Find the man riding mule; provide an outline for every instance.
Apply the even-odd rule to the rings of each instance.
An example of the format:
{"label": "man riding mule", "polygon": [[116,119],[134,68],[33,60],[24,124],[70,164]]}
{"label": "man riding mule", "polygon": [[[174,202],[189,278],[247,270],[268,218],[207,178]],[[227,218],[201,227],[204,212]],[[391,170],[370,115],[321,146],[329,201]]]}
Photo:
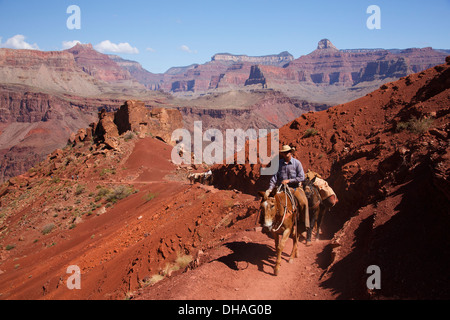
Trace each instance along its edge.
{"label": "man riding mule", "polygon": [[[285,144],[279,152],[281,157],[278,172],[271,178],[269,188],[266,192],[267,197],[272,193],[274,189],[277,184],[285,185],[293,189],[293,195],[301,205],[304,200],[299,184],[305,180],[305,176],[304,172],[303,167],[300,161],[294,158],[292,152],[296,150]],[[309,217],[308,208],[306,207],[304,220],[305,228],[309,228]]]}
{"label": "man riding mule", "polygon": [[[292,151],[296,150],[285,144],[280,151],[280,156],[279,171],[271,178],[269,189],[265,192],[258,193],[262,196],[261,207],[264,217],[263,225],[270,231],[275,239],[275,243],[277,254],[277,259],[275,267],[275,273],[277,276],[279,270],[281,259],[281,254],[288,238],[292,236],[294,241],[294,245],[290,259],[290,263],[297,255],[297,250],[298,236],[302,230],[306,230],[307,237],[306,242],[308,246],[311,242],[312,229],[317,225],[317,239],[318,239],[321,221],[326,210],[334,206],[338,201],[336,195],[327,182],[315,173],[308,170],[306,182],[302,165],[299,160],[293,158]],[[273,195],[276,184],[279,184],[276,194]],[[281,242],[279,242],[279,234],[283,236]]]}
{"label": "man riding mule", "polygon": [[[281,262],[281,255],[285,245],[290,236],[292,236],[294,243],[292,252],[290,258],[290,262],[297,257],[298,231],[299,223],[305,224],[309,228],[308,202],[303,189],[299,188],[299,183],[304,180],[304,175],[303,168],[300,162],[292,157],[292,148],[288,146],[283,146],[280,152],[281,157],[279,169],[277,174],[273,176],[270,182],[270,188],[265,192],[259,192],[263,198],[261,204],[261,209],[263,213],[264,222],[264,226],[268,228],[275,240],[275,244],[277,255],[274,271],[275,275],[278,275]],[[278,181],[281,183],[274,197],[269,197]],[[283,235],[281,241],[279,239],[279,234]]]}

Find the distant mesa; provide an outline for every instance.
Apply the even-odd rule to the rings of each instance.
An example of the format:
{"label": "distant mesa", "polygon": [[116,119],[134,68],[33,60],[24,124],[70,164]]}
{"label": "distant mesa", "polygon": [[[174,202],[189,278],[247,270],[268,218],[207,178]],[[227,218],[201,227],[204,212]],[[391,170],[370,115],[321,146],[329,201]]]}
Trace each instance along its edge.
{"label": "distant mesa", "polygon": [[284,51],[277,55],[255,56],[239,55],[235,55],[227,53],[219,53],[215,55],[211,58],[211,61],[228,61],[240,63],[240,62],[244,62],[256,64],[270,65],[283,66],[289,62],[294,60],[294,58],[288,51]]}
{"label": "distant mesa", "polygon": [[319,41],[317,48],[319,50],[325,49],[329,49],[338,51],[338,49],[332,44],[330,40],[326,39],[323,39]]}
{"label": "distant mesa", "polygon": [[[148,88],[183,95],[203,94],[218,91],[234,90],[239,89],[250,90],[256,86],[262,89],[269,89],[278,90],[291,97],[296,97],[320,103],[341,103],[355,99],[378,88],[381,81],[393,81],[414,72],[419,72],[443,62],[447,53],[441,50],[434,50],[430,48],[392,49],[348,49],[340,50],[328,39],[324,38],[318,42],[317,49],[296,59],[287,51],[272,55],[258,56],[239,55],[228,53],[216,53],[209,62],[182,67],[171,68],[165,74],[153,74],[139,70],[126,67],[133,77]],[[336,86],[341,86],[342,90],[336,93]],[[360,86],[356,91],[351,89],[355,86]],[[318,85],[321,90],[316,90]]]}

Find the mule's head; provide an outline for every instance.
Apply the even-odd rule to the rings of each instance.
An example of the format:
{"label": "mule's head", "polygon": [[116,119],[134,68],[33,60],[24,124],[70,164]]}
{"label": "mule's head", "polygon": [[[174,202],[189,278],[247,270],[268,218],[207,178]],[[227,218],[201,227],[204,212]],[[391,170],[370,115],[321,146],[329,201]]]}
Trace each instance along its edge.
{"label": "mule's head", "polygon": [[310,199],[314,194],[314,185],[313,185],[315,181],[316,177],[315,177],[311,180],[308,178],[307,178],[302,182],[303,188],[304,191],[307,198]]}
{"label": "mule's head", "polygon": [[260,206],[261,212],[261,221],[262,225],[270,230],[271,230],[275,221],[277,212],[277,208],[275,198],[269,197],[263,192],[259,192],[259,195],[262,197]]}

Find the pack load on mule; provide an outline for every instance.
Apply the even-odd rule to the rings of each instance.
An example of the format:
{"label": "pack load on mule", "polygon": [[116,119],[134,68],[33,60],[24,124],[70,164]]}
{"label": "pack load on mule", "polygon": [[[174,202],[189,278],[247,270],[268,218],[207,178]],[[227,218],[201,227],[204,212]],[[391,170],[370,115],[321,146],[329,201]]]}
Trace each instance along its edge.
{"label": "pack load on mule", "polygon": [[335,192],[334,191],[329,185],[326,180],[325,180],[317,173],[308,169],[307,173],[306,174],[306,179],[308,179],[313,182],[314,186],[318,189],[322,200],[326,207],[329,208],[333,207],[338,203],[338,199]]}
{"label": "pack load on mule", "polygon": [[306,242],[307,245],[311,244],[312,233],[314,228],[316,227],[316,240],[319,240],[320,229],[321,223],[326,212],[328,210],[336,205],[338,201],[337,197],[333,189],[328,184],[318,173],[309,170],[306,174],[306,179],[301,183],[308,200],[308,204],[310,215],[310,227],[307,231]]}
{"label": "pack load on mule", "polygon": [[[270,181],[269,189],[264,192],[259,192],[262,198],[261,203],[261,209],[263,225],[271,234],[275,241],[277,256],[274,273],[278,275],[281,261],[281,254],[289,237],[293,238],[294,244],[290,259],[290,263],[297,255],[297,248],[298,238],[301,231],[306,230],[307,234],[306,244],[310,244],[311,240],[312,230],[317,224],[317,240],[319,234],[320,224],[326,209],[332,207],[337,203],[337,199],[336,195],[327,182],[314,172],[310,171],[305,175],[300,161],[294,158],[292,153],[296,149],[286,145],[280,149],[280,160],[278,172],[274,175]],[[279,235],[283,235],[281,241],[279,241]],[[277,189],[274,188],[278,185]]]}

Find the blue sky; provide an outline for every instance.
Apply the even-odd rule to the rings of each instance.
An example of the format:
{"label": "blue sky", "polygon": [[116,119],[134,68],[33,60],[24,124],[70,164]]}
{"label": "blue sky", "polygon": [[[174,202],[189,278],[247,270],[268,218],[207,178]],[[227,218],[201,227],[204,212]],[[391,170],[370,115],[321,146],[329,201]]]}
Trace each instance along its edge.
{"label": "blue sky", "polygon": [[[314,51],[318,41],[327,37],[339,49],[362,48],[404,48],[429,46],[442,49],[450,49],[450,0],[409,1],[403,0],[390,1],[378,0],[307,1],[295,0],[232,0],[212,1],[198,0],[156,1],[130,0],[126,1],[80,0],[0,0],[0,47],[33,48],[45,51],[60,50],[77,40],[83,43],[91,43],[105,53],[115,53],[125,58],[138,61],[149,71],[157,73],[165,72],[169,67],[208,62],[215,53],[227,52],[235,54],[260,55],[275,54],[288,50],[296,58]],[[370,5],[378,5],[381,11],[381,30],[369,30],[365,23],[370,16],[366,11]],[[69,5],[77,5],[81,12],[81,29],[68,30],[66,22],[71,15],[66,12]]]}

